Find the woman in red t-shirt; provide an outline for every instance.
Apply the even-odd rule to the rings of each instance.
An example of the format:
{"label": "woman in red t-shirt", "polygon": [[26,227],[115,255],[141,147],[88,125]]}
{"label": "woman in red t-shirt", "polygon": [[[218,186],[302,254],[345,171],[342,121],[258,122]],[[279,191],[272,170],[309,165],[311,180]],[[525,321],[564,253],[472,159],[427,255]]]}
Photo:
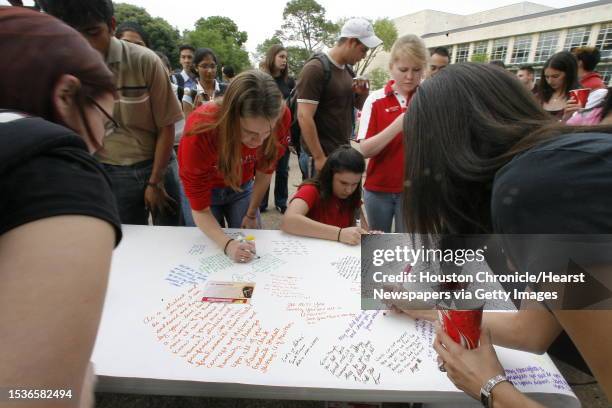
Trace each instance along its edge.
{"label": "woman in red t-shirt", "polygon": [[427,62],[428,54],[423,40],[415,35],[406,35],[399,38],[394,44],[391,51],[389,70],[392,78],[384,88],[371,93],[364,104],[360,121],[358,139],[361,151],[366,158],[371,158],[368,164],[364,192],[365,205],[370,225],[374,229],[389,233],[395,220],[395,232],[404,232],[403,223],[401,219],[401,197],[404,184],[403,172],[404,166],[404,143],[402,139],[402,125],[406,109],[421,80]]}
{"label": "woman in red t-shirt", "polygon": [[[282,220],[281,229],[286,232],[297,235],[332,240],[354,245],[360,244],[360,235],[367,232],[367,223],[361,208],[361,180],[365,165],[365,161],[361,153],[347,145],[340,147],[330,154],[324,166],[314,179],[305,181],[298,189],[291,201]],[[355,216],[358,209],[360,213],[361,227],[357,226]]]}
{"label": "woman in red t-shirt", "polygon": [[188,117],[185,127],[185,136],[181,140],[179,147],[180,176],[197,226],[236,262],[248,262],[253,258],[255,251],[254,243],[239,242],[228,237],[220,227],[239,228],[258,228],[260,224],[258,206],[268,186],[278,158],[283,155],[288,143],[291,115],[273,78],[265,73],[253,70],[237,75],[228,88],[222,101],[206,103],[197,109]]}

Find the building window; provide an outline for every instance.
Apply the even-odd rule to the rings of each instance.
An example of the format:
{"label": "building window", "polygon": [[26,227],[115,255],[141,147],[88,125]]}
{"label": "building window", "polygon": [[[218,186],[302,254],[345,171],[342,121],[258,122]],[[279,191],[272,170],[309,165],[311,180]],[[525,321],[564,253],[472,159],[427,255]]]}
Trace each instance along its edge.
{"label": "building window", "polygon": [[589,27],[576,27],[568,30],[567,35],[565,42],[564,49],[570,51],[574,48],[585,46],[588,44],[591,28]]}
{"label": "building window", "polygon": [[612,57],[612,23],[608,23],[606,24],[602,24],[596,43],[596,47],[600,50],[602,58],[608,58]]}
{"label": "building window", "polygon": [[524,63],[528,61],[531,45],[532,40],[530,35],[515,38],[514,46],[512,51],[510,64],[517,64]]}
{"label": "building window", "polygon": [[554,54],[557,48],[559,37],[560,31],[552,31],[550,32],[545,32],[541,33],[536,48],[534,62],[543,62],[547,60],[550,56]]}
{"label": "building window", "polygon": [[447,45],[449,46],[443,46],[448,50],[449,56],[449,64],[453,59],[453,45]]}
{"label": "building window", "polygon": [[485,57],[488,53],[488,41],[482,41],[474,44],[473,55],[480,55],[478,56],[485,55]]}
{"label": "building window", "polygon": [[468,42],[465,44],[459,44],[457,47],[456,63],[465,62],[468,60],[469,46]]}
{"label": "building window", "polygon": [[505,61],[507,53],[508,45],[508,38],[501,39],[496,39],[493,43],[493,48],[491,54],[491,61],[498,60]]}
{"label": "building window", "polygon": [[598,65],[597,70],[600,74],[605,85],[608,86],[612,86],[612,81],[611,83],[612,75],[612,65],[607,65],[605,66],[599,66]]}

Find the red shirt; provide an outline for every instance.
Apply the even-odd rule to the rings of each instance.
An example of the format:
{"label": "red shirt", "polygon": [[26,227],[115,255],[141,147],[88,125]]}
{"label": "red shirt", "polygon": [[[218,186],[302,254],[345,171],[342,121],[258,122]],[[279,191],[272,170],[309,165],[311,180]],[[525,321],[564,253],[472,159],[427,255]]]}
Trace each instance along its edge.
{"label": "red shirt", "polygon": [[[371,157],[368,163],[364,188],[371,191],[391,193],[401,193],[403,189],[404,177],[404,153],[403,136],[400,131],[376,156]],[[411,98],[414,92],[406,99],[393,89],[394,81],[390,80],[384,88],[371,93],[364,104],[359,125],[358,141],[369,138],[379,133],[389,126],[401,113],[406,111]]]}
{"label": "red shirt", "polygon": [[355,215],[355,211],[359,208],[361,203],[353,203],[348,199],[342,200],[334,195],[328,199],[324,201],[320,198],[320,193],[317,187],[311,184],[305,184],[300,186],[291,201],[297,198],[301,199],[306,202],[309,210],[306,216],[314,220],[325,224],[332,225],[342,228],[353,226]]}
{"label": "red shirt", "polygon": [[605,84],[603,82],[601,75],[597,72],[592,71],[584,75],[580,81],[581,86],[584,88],[594,89],[598,89],[605,88]]}
{"label": "red shirt", "polygon": [[[181,139],[178,152],[179,174],[192,209],[200,211],[210,206],[212,197],[211,193],[213,188],[226,187],[223,176],[218,169],[218,133],[215,129],[194,135],[188,135],[191,129],[202,124],[215,123],[220,107],[215,103],[206,103],[198,108],[187,118],[184,130],[184,135]],[[276,163],[265,169],[258,159],[261,154],[261,148],[252,149],[242,144],[241,160],[242,168],[242,174],[241,185],[250,180],[255,176],[255,170],[271,174],[276,167]],[[283,156],[290,138],[291,115],[289,109],[285,108],[284,116],[279,121],[275,130],[270,137],[276,137],[278,150],[277,159]]]}

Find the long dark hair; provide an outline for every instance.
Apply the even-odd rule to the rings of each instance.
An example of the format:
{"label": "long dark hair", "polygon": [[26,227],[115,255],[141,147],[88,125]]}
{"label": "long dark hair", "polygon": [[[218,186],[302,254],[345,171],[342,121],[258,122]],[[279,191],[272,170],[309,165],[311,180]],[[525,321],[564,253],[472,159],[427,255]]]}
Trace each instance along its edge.
{"label": "long dark hair", "polygon": [[450,65],[434,77],[422,83],[412,99],[404,123],[405,157],[404,218],[409,232],[427,234],[475,234],[492,232],[490,203],[492,185],[496,172],[516,155],[538,144],[561,134],[594,131],[612,133],[612,127],[573,127],[560,124],[544,111],[530,93],[513,77],[495,67],[484,64],[463,63]]}
{"label": "long dark hair", "polygon": [[577,62],[576,57],[568,51],[561,51],[551,56],[546,62],[541,71],[541,76],[539,86],[539,94],[542,102],[548,102],[552,96],[554,91],[545,78],[545,71],[547,68],[551,68],[561,71],[565,73],[564,86],[564,95],[568,95],[570,90],[577,89],[581,87],[578,81]]}
{"label": "long dark hair", "polygon": [[[287,51],[285,47],[279,44],[274,44],[267,50],[263,66],[264,71],[272,75],[273,75],[275,68],[275,61],[277,54],[283,51]],[[288,81],[288,72],[289,68],[288,63],[282,71],[281,71],[279,76],[286,82]]]}
{"label": "long dark hair", "polygon": [[[358,174],[362,174],[365,169],[365,159],[361,153],[349,145],[342,145],[332,152],[328,157],[321,171],[312,179],[306,180],[302,184],[311,184],[316,186],[319,191],[321,199],[325,201],[329,199],[333,196],[333,178],[336,173],[343,172],[350,172]],[[361,198],[361,182],[352,195],[347,198],[350,202],[358,202]]]}

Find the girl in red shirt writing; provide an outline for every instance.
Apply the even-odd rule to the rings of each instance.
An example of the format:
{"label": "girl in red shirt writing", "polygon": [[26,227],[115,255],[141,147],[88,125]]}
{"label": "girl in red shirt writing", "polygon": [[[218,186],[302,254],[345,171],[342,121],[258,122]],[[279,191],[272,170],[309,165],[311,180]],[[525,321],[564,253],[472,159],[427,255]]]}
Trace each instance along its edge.
{"label": "girl in red shirt writing", "polygon": [[[361,208],[361,180],[365,165],[364,159],[360,152],[347,145],[340,147],[330,154],[322,169],[315,178],[304,182],[293,197],[286,211],[282,221],[281,228],[285,232],[297,235],[331,240],[357,246],[361,241],[361,234],[367,233],[367,223]],[[361,227],[356,225],[356,212],[360,211]]]}
{"label": "girl in red shirt writing", "polygon": [[260,228],[258,206],[268,186],[278,158],[282,156],[288,144],[291,115],[273,78],[268,74],[257,71],[247,71],[237,76],[228,88],[223,100],[207,103],[198,108],[188,117],[185,128],[185,136],[181,140],[179,148],[180,174],[196,225],[236,262],[247,262],[254,258],[255,247],[253,242],[239,242],[227,236],[221,227],[238,228]]}

